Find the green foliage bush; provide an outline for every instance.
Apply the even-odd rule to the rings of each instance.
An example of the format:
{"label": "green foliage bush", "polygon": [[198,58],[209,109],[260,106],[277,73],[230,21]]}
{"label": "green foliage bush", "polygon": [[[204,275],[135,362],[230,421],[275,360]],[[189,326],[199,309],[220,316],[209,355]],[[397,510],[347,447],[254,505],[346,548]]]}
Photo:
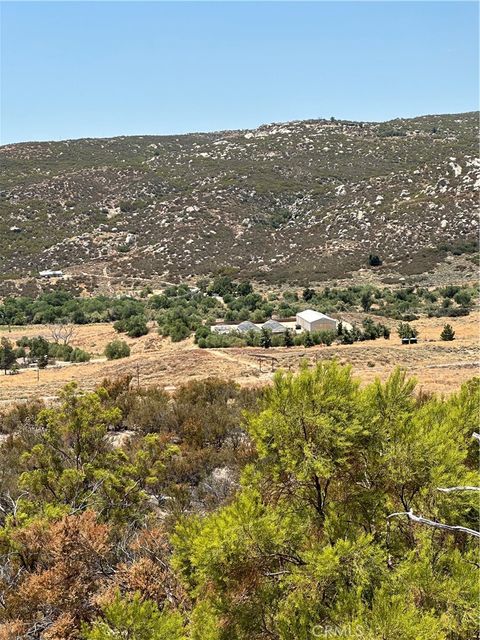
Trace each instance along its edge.
{"label": "green foliage bush", "polygon": [[311,300],[315,297],[316,293],[314,289],[308,287],[306,288],[305,288],[302,294],[302,297],[305,302],[307,302]]}
{"label": "green foliage bush", "polygon": [[455,338],[455,332],[450,324],[445,324],[442,331],[440,335],[441,340],[446,341],[453,341]]}
{"label": "green foliage bush", "polygon": [[137,592],[130,597],[123,597],[118,593],[113,601],[102,609],[102,616],[97,618],[90,626],[85,625],[83,636],[84,640],[112,640],[112,638],[130,638],[134,640],[185,640],[183,620],[181,613],[166,608],[161,611],[154,602],[142,599],[141,594]]}
{"label": "green foliage bush", "polygon": [[465,290],[460,290],[454,295],[454,299],[457,304],[462,306],[463,307],[467,307],[470,305],[471,301],[471,293]]}
{"label": "green foliage bush", "polygon": [[135,315],[121,320],[117,320],[114,324],[114,328],[117,332],[122,333],[127,333],[128,337],[134,338],[139,337],[148,333],[148,329],[146,317],[142,315]]}
{"label": "green foliage bush", "polygon": [[260,346],[266,349],[270,348],[272,345],[272,334],[271,330],[264,328],[261,329],[260,340]]}
{"label": "green foliage bush", "polygon": [[308,331],[305,331],[302,336],[302,341],[304,346],[308,348],[314,346],[315,344],[312,334]]}
{"label": "green foliage bush", "polygon": [[289,347],[294,346],[294,334],[292,330],[291,329],[287,329],[284,335],[284,345],[285,347]]}
{"label": "green foliage bush", "polygon": [[105,348],[105,355],[108,360],[121,359],[130,356],[130,348],[126,342],[121,340],[115,340],[108,343]]}
{"label": "green foliage bush", "polygon": [[398,327],[397,332],[400,338],[403,339],[403,338],[408,339],[417,337],[419,333],[417,329],[411,326],[410,324],[401,322]]}
{"label": "green foliage bush", "polygon": [[[413,394],[414,383],[397,370],[384,385],[377,381],[362,390],[347,368],[325,363],[296,375],[278,373],[259,414],[250,415],[248,427],[259,458],[245,471],[241,488],[234,501],[203,518],[192,516],[178,523],[173,539],[176,564],[190,590],[197,595],[192,616],[192,638],[205,626],[220,631],[217,637],[258,638],[258,621],[269,620],[269,636],[292,640],[317,637],[326,630],[342,637],[449,640],[453,627],[458,638],[467,638],[475,633],[478,587],[475,567],[471,563],[477,549],[473,538],[438,533],[427,527],[408,525],[406,516],[388,519],[393,512],[427,513],[436,520],[471,525],[478,516],[475,495],[455,499],[439,494],[437,487],[466,483],[475,471],[467,463],[479,389],[478,380],[447,401],[432,398],[418,404]],[[451,589],[461,589],[462,598],[453,597]],[[458,412],[465,418],[459,431]]]}
{"label": "green foliage bush", "polygon": [[374,340],[378,338],[383,337],[387,340],[390,336],[390,331],[388,327],[381,323],[376,323],[370,318],[365,318],[362,323],[363,332],[362,339],[367,340]]}
{"label": "green foliage bush", "polygon": [[11,369],[16,361],[16,355],[12,345],[10,341],[6,338],[2,336],[0,343],[0,369],[4,370],[6,375],[7,370]]}
{"label": "green foliage bush", "polygon": [[48,357],[55,359],[70,362],[74,362],[78,363],[83,362],[88,362],[90,359],[90,354],[79,348],[75,348],[70,345],[67,345],[55,343],[49,343],[48,352]]}

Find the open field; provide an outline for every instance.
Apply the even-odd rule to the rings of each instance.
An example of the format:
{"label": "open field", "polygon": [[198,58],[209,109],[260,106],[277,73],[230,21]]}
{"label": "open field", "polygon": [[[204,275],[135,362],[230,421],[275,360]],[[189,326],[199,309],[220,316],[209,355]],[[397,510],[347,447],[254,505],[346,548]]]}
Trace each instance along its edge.
{"label": "open field", "polygon": [[[125,338],[131,347],[131,358],[108,362],[101,354],[108,342],[118,336],[110,323],[80,326],[72,343],[94,354],[90,362],[78,364],[62,363],[39,371],[35,369],[23,370],[17,375],[0,375],[0,405],[35,397],[54,398],[66,383],[75,380],[82,388],[92,389],[105,378],[131,374],[135,382],[148,385],[158,384],[170,389],[188,380],[216,376],[234,379],[243,385],[266,384],[272,377],[272,363],[264,361],[261,366],[257,355],[275,358],[274,368],[297,369],[303,359],[313,362],[320,359],[338,358],[342,363],[351,363],[355,372],[363,382],[369,382],[377,376],[384,380],[395,366],[401,366],[418,379],[419,387],[426,391],[434,391],[447,394],[457,389],[461,383],[479,373],[479,311],[465,317],[449,319],[457,335],[454,342],[443,342],[438,338],[446,319],[438,318],[422,318],[413,323],[420,331],[420,344],[402,346],[393,330],[391,339],[356,343],[352,345],[280,348],[266,350],[258,348],[241,348],[200,350],[189,340],[175,344],[159,336],[154,329],[147,335],[137,339]],[[13,341],[24,335],[31,337],[41,335],[51,339],[47,326],[14,327],[9,333],[5,328],[1,333]]]}

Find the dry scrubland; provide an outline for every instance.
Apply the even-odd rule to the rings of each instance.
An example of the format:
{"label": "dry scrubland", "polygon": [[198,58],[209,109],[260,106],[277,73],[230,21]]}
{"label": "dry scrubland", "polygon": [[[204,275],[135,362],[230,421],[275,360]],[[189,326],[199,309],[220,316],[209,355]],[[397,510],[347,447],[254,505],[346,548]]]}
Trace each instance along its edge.
{"label": "dry scrubland", "polygon": [[230,265],[245,277],[271,285],[287,281],[299,283],[345,278],[365,267],[370,252],[382,254],[381,275],[391,282],[428,272],[452,253],[469,255],[477,241],[477,211],[480,182],[478,151],[478,112],[395,120],[383,123],[315,120],[275,123],[252,130],[169,136],[136,136],[7,145],[0,149],[3,191],[0,203],[0,292],[3,296],[35,285],[17,280],[55,266],[74,277],[72,288],[87,280],[90,290],[112,285],[141,287],[140,281],[183,281]]}
{"label": "dry scrubland", "polygon": [[[438,318],[420,319],[413,323],[420,331],[420,341],[418,345],[401,346],[394,330],[389,341],[381,339],[349,345],[334,345],[330,347],[298,347],[269,349],[247,348],[200,350],[189,340],[176,344],[159,336],[153,328],[148,335],[135,339],[125,339],[131,346],[132,357],[115,361],[108,361],[101,355],[107,343],[118,336],[110,324],[78,326],[74,344],[94,354],[90,362],[79,364],[62,363],[40,371],[38,378],[36,369],[24,370],[18,375],[0,375],[0,404],[5,404],[37,397],[54,398],[66,382],[75,381],[83,388],[91,389],[105,378],[130,374],[143,385],[160,385],[169,389],[189,380],[215,376],[233,379],[243,385],[266,384],[273,375],[270,363],[263,362],[261,372],[257,355],[275,357],[275,368],[297,369],[303,358],[310,360],[338,358],[341,363],[352,363],[355,374],[367,383],[377,376],[384,380],[395,366],[400,365],[417,378],[421,390],[448,394],[457,389],[461,383],[479,373],[479,312],[475,311],[472,315],[448,320],[457,334],[454,342],[443,342],[438,338],[446,319]],[[10,333],[4,329],[0,332],[13,341],[24,335],[31,337],[37,335],[49,336],[48,327],[36,326],[12,328]],[[355,314],[347,314],[349,319],[354,319]],[[396,323],[389,322],[393,329]]]}

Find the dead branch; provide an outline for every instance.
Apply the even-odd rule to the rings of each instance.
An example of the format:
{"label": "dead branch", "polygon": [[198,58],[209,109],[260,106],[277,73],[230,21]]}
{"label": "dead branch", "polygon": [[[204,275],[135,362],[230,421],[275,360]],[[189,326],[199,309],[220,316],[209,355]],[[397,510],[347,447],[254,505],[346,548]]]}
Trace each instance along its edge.
{"label": "dead branch", "polygon": [[437,490],[444,493],[449,493],[459,491],[480,491],[480,487],[474,486],[453,486],[455,487],[450,487],[442,488],[438,487]]}
{"label": "dead branch", "polygon": [[410,521],[416,522],[422,524],[435,528],[455,532],[460,532],[480,538],[480,532],[475,530],[464,527],[453,525],[449,525],[428,519],[421,516],[417,516],[411,511],[399,512],[388,515],[387,519],[403,515],[408,517]]}

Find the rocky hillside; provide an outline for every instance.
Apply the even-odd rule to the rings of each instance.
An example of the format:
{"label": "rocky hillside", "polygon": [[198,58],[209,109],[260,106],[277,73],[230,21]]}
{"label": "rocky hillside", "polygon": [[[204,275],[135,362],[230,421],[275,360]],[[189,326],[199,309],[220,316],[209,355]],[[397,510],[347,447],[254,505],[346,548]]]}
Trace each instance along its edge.
{"label": "rocky hillside", "polygon": [[0,232],[0,261],[3,280],[35,276],[40,269],[59,268],[74,275],[176,279],[211,272],[227,265],[254,279],[268,281],[312,282],[345,276],[368,265],[369,253],[379,254],[383,262],[379,272],[408,275],[431,269],[451,253],[470,252],[477,233],[476,209],[480,187],[478,151],[478,113],[466,113],[373,123],[314,120],[265,125],[254,130],[168,136],[141,136],[8,145],[1,148],[2,176]]}

